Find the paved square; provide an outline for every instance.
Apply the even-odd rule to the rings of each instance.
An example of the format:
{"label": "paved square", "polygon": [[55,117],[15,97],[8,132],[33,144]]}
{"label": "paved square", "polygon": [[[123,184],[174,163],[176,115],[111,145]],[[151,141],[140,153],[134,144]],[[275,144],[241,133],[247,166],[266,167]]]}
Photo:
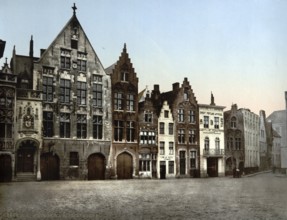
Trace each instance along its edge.
{"label": "paved square", "polygon": [[236,179],[229,177],[220,178],[192,179],[148,180],[127,180],[89,181],[21,182],[5,183],[0,184],[0,219],[165,219],[277,219],[287,219],[287,178],[268,173],[255,176]]}

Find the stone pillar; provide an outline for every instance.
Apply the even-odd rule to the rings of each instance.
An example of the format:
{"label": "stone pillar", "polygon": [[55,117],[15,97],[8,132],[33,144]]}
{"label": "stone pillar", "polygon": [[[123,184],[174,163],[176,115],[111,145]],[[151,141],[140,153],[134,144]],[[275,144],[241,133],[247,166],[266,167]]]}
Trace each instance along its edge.
{"label": "stone pillar", "polygon": [[40,142],[40,144],[38,148],[37,155],[37,181],[40,181],[41,179],[41,170],[40,163],[41,165],[40,161],[40,157],[42,146],[42,142]]}

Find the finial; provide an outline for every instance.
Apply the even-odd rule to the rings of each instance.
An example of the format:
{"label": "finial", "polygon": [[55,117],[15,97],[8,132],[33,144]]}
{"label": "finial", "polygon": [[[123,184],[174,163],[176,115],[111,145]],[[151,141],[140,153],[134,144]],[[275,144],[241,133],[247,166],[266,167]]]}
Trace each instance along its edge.
{"label": "finial", "polygon": [[214,97],[212,91],[211,92],[211,104],[209,105],[215,105],[214,101]]}
{"label": "finial", "polygon": [[5,62],[7,65],[7,57],[4,59],[6,60]]}
{"label": "finial", "polygon": [[75,4],[75,2],[72,8],[73,9],[73,13],[75,16],[77,8]]}

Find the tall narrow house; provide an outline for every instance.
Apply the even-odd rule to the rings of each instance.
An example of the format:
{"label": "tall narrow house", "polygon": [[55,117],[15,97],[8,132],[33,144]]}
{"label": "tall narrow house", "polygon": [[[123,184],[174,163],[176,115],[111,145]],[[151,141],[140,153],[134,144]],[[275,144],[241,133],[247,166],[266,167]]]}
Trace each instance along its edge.
{"label": "tall narrow house", "polygon": [[181,177],[199,177],[199,168],[200,164],[199,157],[199,121],[198,104],[195,95],[187,78],[185,78],[180,88],[180,83],[174,83],[172,91],[167,92],[160,95],[162,102],[166,100],[170,107],[171,111],[174,121],[175,153],[176,175],[176,176]]}
{"label": "tall narrow house", "polygon": [[33,175],[37,174],[37,178],[43,180],[66,179],[104,179],[109,177],[109,156],[111,144],[111,108],[110,104],[111,94],[111,82],[84,31],[76,15],[76,8],[74,4],[73,15],[48,48],[42,50],[39,58],[33,57],[33,40],[31,39],[29,57],[13,55],[12,64],[14,71],[18,75],[17,110],[18,125],[15,131],[16,165],[16,176],[27,173]]}
{"label": "tall narrow house", "polygon": [[112,112],[113,128],[112,141],[111,162],[112,172],[111,174],[113,178],[122,179],[130,179],[138,175],[138,79],[132,63],[127,52],[126,45],[125,44],[118,61],[113,65],[106,69],[106,73],[110,74],[112,86]]}

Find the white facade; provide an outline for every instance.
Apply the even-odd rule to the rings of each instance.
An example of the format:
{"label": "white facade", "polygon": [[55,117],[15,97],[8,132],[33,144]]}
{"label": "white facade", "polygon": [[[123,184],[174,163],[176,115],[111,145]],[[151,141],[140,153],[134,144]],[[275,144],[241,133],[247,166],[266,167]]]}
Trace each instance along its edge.
{"label": "white facade", "polygon": [[166,178],[175,177],[176,168],[175,157],[175,150],[174,129],[174,122],[171,111],[167,102],[168,101],[164,101],[158,120],[158,152],[157,173],[157,177],[160,178]]}
{"label": "white facade", "polygon": [[212,105],[199,105],[200,134],[200,173],[201,177],[206,177],[211,176],[209,177],[224,176],[225,174],[225,165],[224,142],[225,144],[224,137],[224,118],[223,111],[224,107]]}
{"label": "white facade", "polygon": [[260,165],[260,155],[259,136],[259,132],[260,134],[259,127],[259,116],[252,112],[248,109],[240,109],[243,115],[244,127],[245,147],[245,162],[244,166],[245,168],[252,167],[259,167]]}

